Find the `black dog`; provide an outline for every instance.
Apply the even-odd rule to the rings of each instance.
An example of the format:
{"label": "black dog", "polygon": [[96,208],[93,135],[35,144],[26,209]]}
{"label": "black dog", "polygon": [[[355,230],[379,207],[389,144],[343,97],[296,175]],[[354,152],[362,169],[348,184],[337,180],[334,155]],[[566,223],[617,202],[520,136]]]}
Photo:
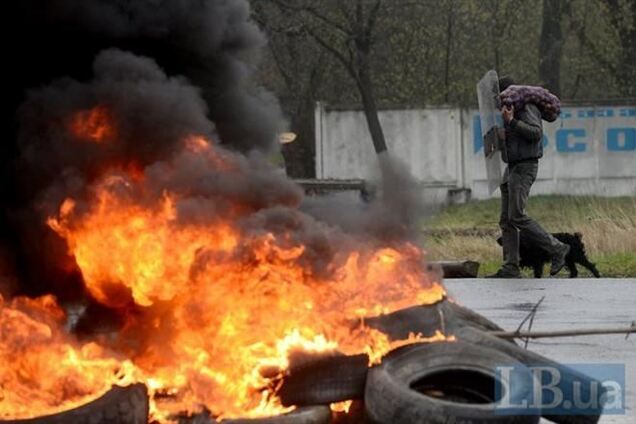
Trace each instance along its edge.
{"label": "black dog", "polygon": [[[560,241],[569,245],[571,249],[566,257],[566,266],[570,273],[570,278],[574,278],[578,276],[578,271],[576,267],[576,262],[589,270],[596,278],[600,278],[600,274],[594,264],[590,262],[586,255],[585,247],[582,241],[582,233],[553,233],[552,235]],[[546,252],[539,248],[535,247],[530,239],[521,232],[520,235],[520,266],[533,269],[535,278],[542,278],[543,272],[544,264],[551,262],[551,256]],[[502,246],[502,238],[498,237],[497,243]]]}

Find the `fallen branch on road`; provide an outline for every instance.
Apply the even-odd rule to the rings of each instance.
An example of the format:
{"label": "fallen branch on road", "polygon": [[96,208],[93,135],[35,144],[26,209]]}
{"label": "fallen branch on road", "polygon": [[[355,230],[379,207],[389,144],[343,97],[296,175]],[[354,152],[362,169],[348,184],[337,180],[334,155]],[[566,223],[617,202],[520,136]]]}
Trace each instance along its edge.
{"label": "fallen branch on road", "polygon": [[492,335],[501,338],[509,339],[520,338],[528,338],[532,339],[541,338],[572,337],[580,336],[597,335],[623,334],[628,335],[632,333],[636,333],[636,324],[632,324],[630,327],[616,328],[596,328],[572,330],[548,331],[515,331],[511,332],[501,331],[493,331],[488,333]]}

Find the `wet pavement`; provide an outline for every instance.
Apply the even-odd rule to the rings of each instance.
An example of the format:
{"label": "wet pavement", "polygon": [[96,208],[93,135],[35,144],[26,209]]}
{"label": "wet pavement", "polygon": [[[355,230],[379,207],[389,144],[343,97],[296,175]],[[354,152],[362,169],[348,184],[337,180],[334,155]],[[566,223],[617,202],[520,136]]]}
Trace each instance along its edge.
{"label": "wet pavement", "polygon": [[[445,279],[445,284],[450,295],[466,306],[494,321],[506,330],[514,331],[536,303],[545,296],[534,320],[533,330],[570,330],[580,328],[595,328],[628,327],[636,318],[636,279],[544,279],[497,280],[493,279]],[[627,416],[603,415],[600,424],[636,424],[636,334],[632,334],[626,341],[625,335],[599,335],[550,339],[530,340],[528,348],[552,359],[564,363],[624,363],[626,367],[626,402]]]}

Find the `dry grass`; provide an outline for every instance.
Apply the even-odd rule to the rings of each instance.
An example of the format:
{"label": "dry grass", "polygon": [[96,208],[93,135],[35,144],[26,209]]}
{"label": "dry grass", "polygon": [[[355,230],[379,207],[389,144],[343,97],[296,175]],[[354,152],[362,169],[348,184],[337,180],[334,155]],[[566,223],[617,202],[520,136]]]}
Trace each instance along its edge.
{"label": "dry grass", "polygon": [[469,259],[481,262],[489,261],[501,255],[501,247],[495,243],[493,238],[474,236],[450,235],[442,238],[437,238],[430,240],[425,244],[425,248],[430,258],[434,260],[458,260]]}
{"label": "dry grass", "polygon": [[[530,199],[528,206],[528,213],[550,232],[581,232],[588,254],[593,262],[596,262],[602,275],[609,276],[625,276],[636,277],[636,198],[631,197],[615,198],[548,196],[537,196]],[[488,273],[495,270],[501,261],[501,251],[495,240],[499,232],[498,228],[499,200],[487,200],[447,208],[423,225],[427,234],[425,245],[431,259],[435,260],[442,259],[472,259],[482,263],[482,273]],[[581,269],[581,275],[588,275]]]}
{"label": "dry grass", "polygon": [[592,215],[576,223],[558,223],[561,225],[555,225],[556,230],[561,231],[566,231],[574,227],[585,236],[583,238],[589,253],[593,255],[597,254],[623,252],[636,254],[636,203],[632,203],[631,208],[628,208],[623,205],[617,205],[610,216],[607,209],[607,205],[591,205]]}

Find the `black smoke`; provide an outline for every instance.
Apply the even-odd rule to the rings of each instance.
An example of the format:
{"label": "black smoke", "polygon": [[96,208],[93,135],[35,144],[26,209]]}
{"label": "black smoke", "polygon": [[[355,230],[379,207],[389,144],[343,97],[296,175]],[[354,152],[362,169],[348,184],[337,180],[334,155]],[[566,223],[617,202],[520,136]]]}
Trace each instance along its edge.
{"label": "black smoke", "polygon": [[[3,261],[14,265],[27,293],[36,294],[50,290],[50,280],[77,292],[81,284],[76,273],[58,270],[57,261],[66,255],[66,247],[43,226],[42,215],[62,196],[81,191],[98,170],[94,161],[109,163],[125,157],[142,167],[168,155],[185,132],[196,132],[213,137],[230,149],[245,152],[272,149],[283,124],[279,105],[273,96],[254,84],[251,76],[257,65],[259,52],[265,41],[257,26],[250,21],[249,3],[245,0],[21,0],[4,5],[9,37],[5,38],[4,136],[0,148],[0,245],[4,246]],[[97,158],[94,146],[74,144],[63,130],[63,121],[69,112],[98,103],[108,103],[118,124],[118,135],[124,140],[109,149],[101,149]]]}
{"label": "black smoke", "polygon": [[377,156],[378,175],[365,183],[365,191],[358,196],[352,196],[349,191],[326,196],[305,198],[301,206],[304,212],[326,223],[340,228],[348,233],[383,240],[387,242],[408,240],[416,243],[420,241],[418,227],[422,218],[432,213],[431,205],[427,204],[420,189],[404,163],[393,157],[386,151]]}
{"label": "black smoke", "polygon": [[15,44],[12,48],[14,55],[12,84],[16,84],[12,95],[13,101],[19,103],[24,97],[24,90],[49,83],[52,79],[67,76],[81,80],[90,77],[93,58],[103,49],[115,47],[140,55],[151,57],[170,75],[184,75],[200,88],[209,108],[209,118],[217,123],[223,142],[246,151],[255,147],[268,148],[280,129],[280,109],[274,97],[253,84],[250,77],[258,62],[259,52],[265,41],[258,29],[250,20],[249,2],[244,0],[22,0],[10,7],[17,9],[9,15]]}
{"label": "black smoke", "polygon": [[[268,232],[280,235],[279,243],[307,246],[301,260],[316,274],[327,272],[335,253],[356,245],[401,241],[411,236],[420,206],[419,196],[409,176],[385,156],[379,160],[383,179],[376,202],[339,204],[331,199],[304,202],[300,187],[273,171],[265,159],[284,123],[276,99],[253,83],[251,76],[258,62],[258,54],[265,41],[251,19],[247,0],[41,0],[23,0],[9,5],[12,37],[7,85],[8,109],[4,117],[7,130],[1,153],[3,206],[0,215],[0,285],[7,281],[20,292],[32,295],[53,292],[68,302],[84,296],[81,276],[64,240],[46,225],[47,218],[56,215],[63,200],[70,197],[77,201],[76,219],[90,209],[95,191],[105,173],[117,177],[112,188],[122,198],[129,196],[137,202],[156,204],[167,190],[179,194],[177,221],[198,223],[235,214],[236,223],[246,235]],[[69,130],[69,116],[97,107],[103,107],[114,124],[114,131],[104,143],[86,142]],[[182,140],[196,133],[221,144],[217,158],[182,152]],[[144,184],[138,187],[122,172],[131,167],[144,174]],[[197,262],[204,265],[209,259],[203,251]],[[233,169],[215,168],[216,159]],[[15,278],[2,277],[15,271]]]}

